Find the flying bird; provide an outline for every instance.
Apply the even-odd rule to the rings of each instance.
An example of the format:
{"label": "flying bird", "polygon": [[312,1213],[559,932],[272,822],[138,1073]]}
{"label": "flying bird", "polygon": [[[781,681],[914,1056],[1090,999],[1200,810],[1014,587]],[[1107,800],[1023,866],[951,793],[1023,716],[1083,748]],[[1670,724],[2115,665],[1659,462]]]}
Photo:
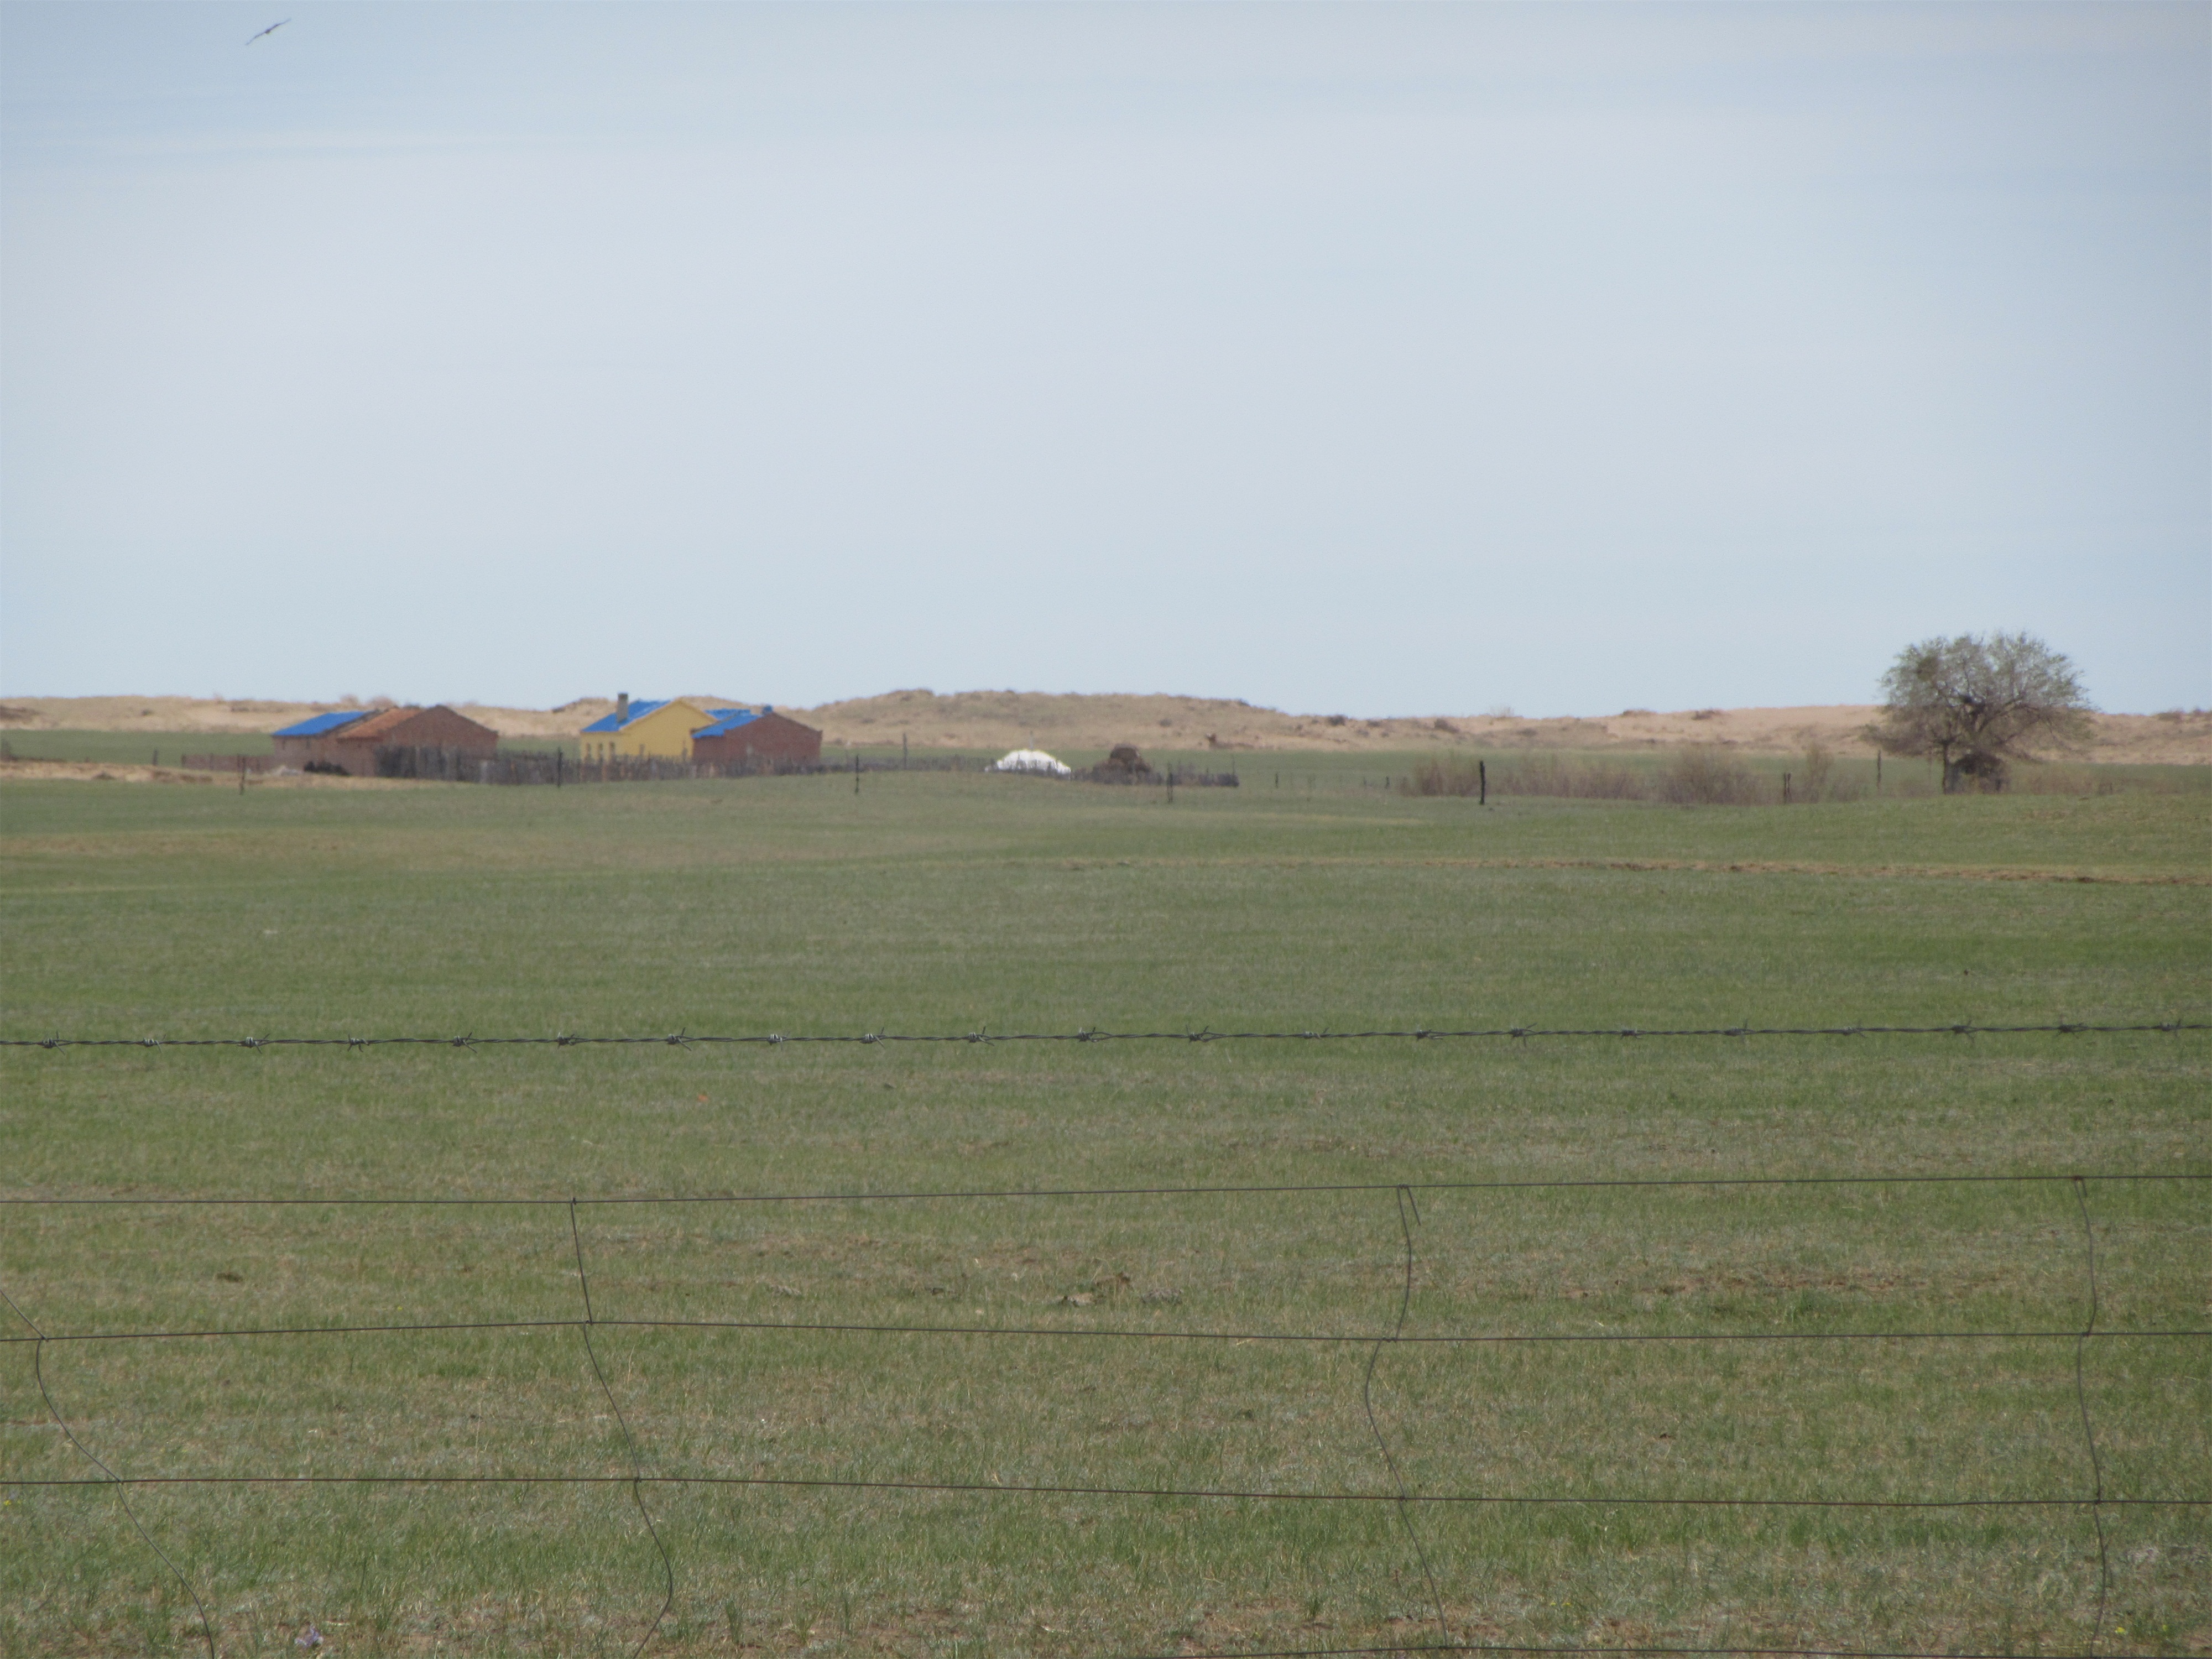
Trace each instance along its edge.
{"label": "flying bird", "polygon": [[258,40],[285,26],[292,20],[285,19],[270,26],[249,39],[246,44],[250,46]]}

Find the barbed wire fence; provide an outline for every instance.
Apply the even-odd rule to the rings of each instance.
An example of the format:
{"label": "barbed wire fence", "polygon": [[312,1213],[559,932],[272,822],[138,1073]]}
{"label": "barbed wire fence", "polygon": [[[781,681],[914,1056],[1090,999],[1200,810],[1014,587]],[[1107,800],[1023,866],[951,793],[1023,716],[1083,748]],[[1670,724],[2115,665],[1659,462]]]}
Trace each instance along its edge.
{"label": "barbed wire fence", "polygon": [[770,1046],[799,1045],[1100,1043],[1125,1042],[1325,1042],[1581,1039],[1753,1038],[2183,1033],[2212,1030],[2212,1021],[2163,1020],[2126,1023],[2063,1022],[1995,1024],[1755,1025],[1674,1027],[1522,1025],[1476,1028],[1305,1029],[1294,1030],[1210,1030],[1117,1031],[1092,1026],[1062,1031],[994,1032],[985,1028],[957,1032],[908,1032],[703,1034],[684,1030],[649,1034],[289,1036],[88,1037],[59,1036],[0,1038],[0,1048],[107,1048],[445,1047],[460,1048],[501,1047]]}
{"label": "barbed wire fence", "polygon": [[[1435,1509],[1579,1508],[1802,1511],[2081,1511],[2089,1522],[2097,1561],[2098,1603],[2087,1659],[2124,1659],[2098,1649],[2112,1593],[2107,1510],[2212,1510],[2212,1494],[2148,1498],[2108,1494],[2087,1380],[2088,1345],[2107,1340],[2204,1342],[2212,1328],[2100,1328],[2095,1231],[2088,1196],[2093,1182],[2204,1183],[2212,1172],[2105,1170],[1984,1174],[1847,1173],[1808,1176],[1681,1176],[739,1193],[472,1197],[451,1195],[2,1195],[0,1207],[11,1211],[72,1207],[498,1206],[565,1211],[581,1317],[63,1332],[44,1330],[1,1285],[0,1297],[28,1334],[0,1336],[0,1348],[30,1346],[38,1393],[57,1430],[98,1474],[75,1477],[0,1476],[0,1486],[26,1490],[110,1488],[137,1534],[187,1592],[210,1659],[220,1659],[220,1631],[189,1574],[166,1553],[128,1502],[131,1492],[168,1488],[626,1486],[659,1559],[662,1602],[634,1653],[648,1649],[676,1603],[678,1569],[647,1501],[647,1489],[701,1487],[956,1494],[1016,1499],[1048,1497],[1391,1507],[1416,1555],[1432,1607],[1435,1638],[1391,1644],[1126,1656],[1124,1659],[1322,1659],[1414,1652],[1781,1656],[1784,1659],[1982,1659],[1951,1652],[1838,1647],[1534,1644],[1471,1641],[1455,1633],[1416,1514]],[[1360,1403],[1387,1481],[1374,1490],[1325,1490],[749,1474],[722,1471],[650,1472],[592,1340],[601,1329],[844,1334],[989,1340],[1367,1346]],[[1372,1407],[1375,1370],[1390,1346],[1992,1341],[2070,1342],[2087,1490],[2022,1496],[1965,1494],[1938,1498],[1622,1496],[1576,1492],[1424,1492],[1411,1488]],[[1216,1196],[1314,1196],[1390,1194],[1404,1258],[1394,1322],[1383,1334],[602,1316],[595,1310],[580,1213],[588,1208],[649,1206],[743,1206]],[[2079,1327],[1947,1330],[1407,1333],[1417,1277],[1420,1194],[1486,1191],[1996,1184],[2058,1186],[2071,1193],[2082,1227],[2086,1320]],[[376,1336],[575,1329],[618,1430],[629,1472],[120,1474],[82,1440],[49,1390],[42,1364],[49,1346]],[[829,1042],[1166,1042],[1667,1036],[1746,1037],[2203,1031],[2208,1024],[2172,1021],[2102,1024],[1674,1028],[1507,1028],[1447,1030],[1164,1032],[707,1036],[93,1038],[0,1039],[12,1048],[441,1046]]]}

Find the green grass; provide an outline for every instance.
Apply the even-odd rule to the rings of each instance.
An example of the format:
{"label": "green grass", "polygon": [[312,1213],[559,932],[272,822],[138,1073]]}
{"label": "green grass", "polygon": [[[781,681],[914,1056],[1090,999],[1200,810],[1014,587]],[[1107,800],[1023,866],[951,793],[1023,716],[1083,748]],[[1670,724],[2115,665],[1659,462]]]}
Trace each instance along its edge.
{"label": "green grass", "polygon": [[[268,733],[226,732],[125,732],[61,729],[11,730],[0,732],[10,754],[20,759],[94,762],[113,764],[158,764],[176,768],[185,755],[266,755],[272,752],[273,740]],[[550,753],[557,749],[573,758],[577,752],[578,738],[523,738],[501,740],[501,750]]]}
{"label": "green grass", "polygon": [[272,739],[265,733],[192,732],[129,732],[52,729],[48,730],[8,730],[0,735],[15,758],[177,766],[184,755],[265,755],[272,752]]}
{"label": "green grass", "polygon": [[[592,1340],[649,1474],[1388,1493],[1361,1384],[1406,1283],[1396,1183],[1884,1173],[2209,1172],[2204,1036],[1674,1041],[0,1053],[0,1184],[13,1196],[399,1195],[555,1200],[532,1206],[17,1206],[0,1213],[0,1286],[49,1333],[580,1317],[579,1243],[598,1319],[929,1327],[935,1335],[601,1324]],[[190,790],[73,783],[0,788],[0,1031],[13,1036],[1021,1030],[2205,1018],[2212,815],[2197,795],[1982,798],[1742,810],[1401,799],[1322,766],[1312,791],[1107,789],[917,772],[583,789]],[[2069,1337],[1929,1340],[1910,1332],[2077,1330],[2087,1312],[2086,1239],[2069,1184],[1422,1190],[1407,1335],[1892,1334],[1881,1340],[1395,1346],[1375,1366],[1374,1411],[1410,1486],[1424,1494],[1923,1498],[2082,1495],[2090,1488]],[[1434,1603],[1396,1505],[665,1485],[644,1489],[678,1584],[655,1651],[1060,1655],[1405,1644],[1434,1639]],[[1475,1642],[2082,1651],[2100,1590],[2093,1527],[2079,1510],[1709,1510],[1615,1504],[1412,1506],[1454,1636]],[[624,1485],[579,1487],[139,1487],[131,1505],[216,1616],[225,1653],[279,1652],[313,1619],[340,1652],[629,1652],[661,1603],[660,1565]],[[628,1453],[573,1326],[543,1330],[46,1345],[44,1381],[85,1443],[124,1473],[629,1472]],[[0,1650],[178,1652],[198,1642],[191,1607],[106,1492],[15,1486],[0,1498]],[[2203,1340],[2100,1336],[2083,1370],[2109,1497],[2212,1496],[2212,1373]],[[2202,1182],[2090,1182],[2102,1330],[2206,1328],[2212,1207]],[[2104,1652],[2200,1652],[2212,1638],[2212,1512],[2111,1510]],[[19,1343],[0,1351],[0,1475],[78,1478]],[[585,1205],[572,1238],[566,1197],[1090,1189],[1055,1199]],[[1099,1188],[1328,1183],[1378,1190],[1115,1199]],[[1220,1335],[1136,1342],[1050,1334],[1103,1328]]]}

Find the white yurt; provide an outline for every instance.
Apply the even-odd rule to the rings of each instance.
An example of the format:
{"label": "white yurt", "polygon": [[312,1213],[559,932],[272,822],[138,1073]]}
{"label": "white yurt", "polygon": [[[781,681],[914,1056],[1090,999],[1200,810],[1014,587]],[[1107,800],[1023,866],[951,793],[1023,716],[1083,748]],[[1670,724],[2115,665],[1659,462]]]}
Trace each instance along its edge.
{"label": "white yurt", "polygon": [[1047,752],[1033,749],[1018,749],[1009,752],[997,762],[991,769],[1000,772],[1022,773],[1064,777],[1071,776],[1073,769]]}

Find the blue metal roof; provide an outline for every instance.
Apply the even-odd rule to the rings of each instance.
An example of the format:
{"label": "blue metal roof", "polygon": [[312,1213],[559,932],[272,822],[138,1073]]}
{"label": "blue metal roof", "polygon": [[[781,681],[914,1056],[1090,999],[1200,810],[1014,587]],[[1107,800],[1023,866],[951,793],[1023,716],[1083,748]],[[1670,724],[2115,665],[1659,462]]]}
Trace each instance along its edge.
{"label": "blue metal roof", "polygon": [[719,718],[711,725],[696,730],[690,734],[695,739],[720,736],[757,720],[760,716],[752,710],[741,709],[720,709],[713,711]]}
{"label": "blue metal roof", "polygon": [[323,735],[364,718],[368,710],[355,710],[328,713],[314,716],[276,732],[273,735],[281,738],[309,738]]}
{"label": "blue metal roof", "polygon": [[611,714],[581,729],[585,733],[615,732],[665,706],[669,700],[635,701],[629,704],[627,718],[620,720],[615,714]]}

